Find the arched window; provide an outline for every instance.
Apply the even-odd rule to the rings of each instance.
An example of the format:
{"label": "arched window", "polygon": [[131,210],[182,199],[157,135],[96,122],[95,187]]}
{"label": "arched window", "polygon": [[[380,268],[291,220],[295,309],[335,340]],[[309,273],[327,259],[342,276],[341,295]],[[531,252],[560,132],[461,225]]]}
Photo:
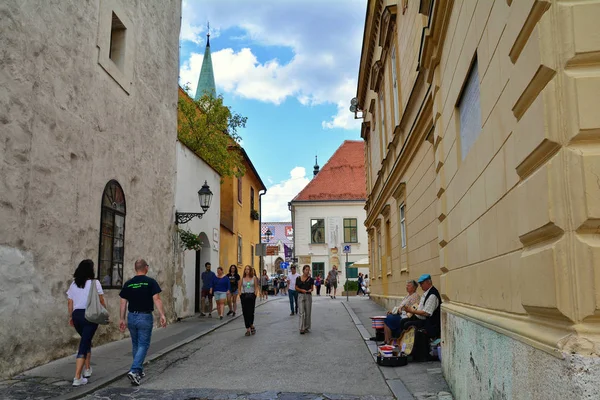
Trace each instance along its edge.
{"label": "arched window", "polygon": [[104,190],[102,198],[99,253],[98,266],[98,278],[101,282],[102,286],[108,288],[121,288],[123,281],[123,272],[124,240],[126,208],[125,197],[122,189],[117,181],[111,180],[107,184]]}

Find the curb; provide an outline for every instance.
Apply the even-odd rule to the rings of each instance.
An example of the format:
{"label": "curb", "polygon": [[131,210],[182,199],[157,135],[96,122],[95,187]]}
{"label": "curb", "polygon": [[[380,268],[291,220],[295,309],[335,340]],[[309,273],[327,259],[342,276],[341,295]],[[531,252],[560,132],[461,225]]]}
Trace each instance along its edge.
{"label": "curb", "polygon": [[[120,372],[122,371],[113,373],[113,374],[92,384],[85,385],[84,387],[63,395],[49,399],[50,400],[70,400],[82,398],[100,389],[125,376],[130,371]],[[198,333],[182,340],[162,350],[147,357],[144,363],[146,365],[183,346],[213,332],[223,326],[228,324],[242,316],[241,312],[240,314],[232,318],[230,318]],[[277,299],[269,299],[264,302],[255,306],[255,309]]]}
{"label": "curb", "polygon": [[[388,387],[394,396],[395,399],[402,400],[413,400],[414,398],[401,380],[397,378],[393,379],[389,375],[387,370],[382,369],[382,367],[376,364],[382,376]],[[375,363],[376,361],[376,357],[374,353],[377,349],[376,345],[370,342],[370,335],[358,317],[349,304],[342,302],[345,308],[363,339],[367,348],[373,357]]]}

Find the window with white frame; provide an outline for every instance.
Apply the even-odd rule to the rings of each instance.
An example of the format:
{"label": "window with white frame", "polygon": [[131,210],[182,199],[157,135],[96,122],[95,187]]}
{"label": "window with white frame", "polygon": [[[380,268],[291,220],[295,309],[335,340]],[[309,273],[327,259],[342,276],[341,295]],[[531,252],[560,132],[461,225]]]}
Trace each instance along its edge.
{"label": "window with white frame", "polygon": [[402,248],[406,248],[406,236],[405,215],[405,205],[404,203],[400,205],[400,226],[401,240],[401,244]]}
{"label": "window with white frame", "polygon": [[380,139],[379,137],[380,142],[381,160],[385,157],[385,148],[387,144],[384,139],[386,135],[385,128],[386,130],[385,121],[385,107],[384,92],[382,89],[379,94],[379,100],[380,122]]}
{"label": "window with white frame", "polygon": [[394,114],[394,124],[397,125],[399,124],[399,101],[397,72],[396,49],[395,44],[392,49],[391,57],[392,69],[393,98]]}
{"label": "window with white frame", "polygon": [[461,156],[464,161],[469,151],[475,142],[482,130],[481,121],[480,90],[478,71],[478,64],[477,59],[475,59],[467,77],[465,85],[458,102],[458,107]]}
{"label": "window with white frame", "polygon": [[310,219],[311,229],[311,243],[316,244],[321,244],[325,243],[325,219]]}
{"label": "window with white frame", "polygon": [[238,235],[238,239],[237,254],[237,260],[238,264],[242,264],[243,261],[242,256],[242,236]]}

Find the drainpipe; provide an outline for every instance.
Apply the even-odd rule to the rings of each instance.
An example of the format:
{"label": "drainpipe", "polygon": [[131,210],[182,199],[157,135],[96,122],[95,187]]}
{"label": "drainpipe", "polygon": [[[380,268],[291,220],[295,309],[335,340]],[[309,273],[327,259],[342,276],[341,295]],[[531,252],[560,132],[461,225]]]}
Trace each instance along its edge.
{"label": "drainpipe", "polygon": [[[259,224],[258,228],[259,238],[259,243],[262,248],[262,198],[261,198],[267,191],[265,188],[263,192],[263,190],[259,191]],[[260,270],[258,276],[260,277],[262,276],[262,272],[264,268],[264,255],[261,255],[259,265],[260,263]]]}

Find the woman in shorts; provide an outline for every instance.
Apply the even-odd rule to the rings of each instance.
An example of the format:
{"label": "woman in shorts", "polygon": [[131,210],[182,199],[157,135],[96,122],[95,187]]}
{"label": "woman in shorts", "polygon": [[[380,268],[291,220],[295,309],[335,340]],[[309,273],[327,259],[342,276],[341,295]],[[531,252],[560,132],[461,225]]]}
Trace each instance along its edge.
{"label": "woman in shorts", "polygon": [[235,316],[237,309],[238,287],[239,280],[241,279],[238,271],[237,266],[232,264],[229,269],[229,272],[227,276],[230,281],[230,291],[227,299],[229,311],[228,311],[227,315]]}
{"label": "woman in shorts", "polygon": [[224,275],[223,268],[219,266],[217,269],[217,275],[213,278],[212,287],[209,292],[214,295],[215,300],[217,304],[217,311],[220,318],[222,321],[223,317],[225,304],[227,297],[230,292],[230,281],[228,276]]}

